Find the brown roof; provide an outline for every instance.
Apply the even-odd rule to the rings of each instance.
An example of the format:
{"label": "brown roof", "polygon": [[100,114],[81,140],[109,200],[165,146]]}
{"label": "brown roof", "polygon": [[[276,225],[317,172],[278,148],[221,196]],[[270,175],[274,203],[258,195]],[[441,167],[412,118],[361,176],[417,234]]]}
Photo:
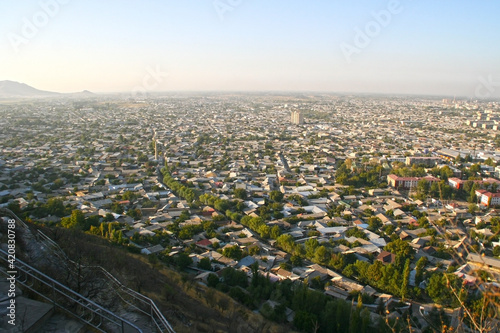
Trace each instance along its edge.
{"label": "brown roof", "polygon": [[378,260],[384,263],[384,264],[393,263],[395,260],[395,255],[389,252],[385,251],[381,251],[381,253],[377,256],[376,260]]}

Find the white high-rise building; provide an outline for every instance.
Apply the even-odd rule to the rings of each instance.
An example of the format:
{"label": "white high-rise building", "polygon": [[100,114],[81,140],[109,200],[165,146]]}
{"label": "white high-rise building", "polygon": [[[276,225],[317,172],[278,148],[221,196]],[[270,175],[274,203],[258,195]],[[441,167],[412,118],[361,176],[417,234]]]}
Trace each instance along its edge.
{"label": "white high-rise building", "polygon": [[291,114],[291,123],[294,124],[299,125],[304,123],[304,119],[303,116],[300,111],[292,111]]}

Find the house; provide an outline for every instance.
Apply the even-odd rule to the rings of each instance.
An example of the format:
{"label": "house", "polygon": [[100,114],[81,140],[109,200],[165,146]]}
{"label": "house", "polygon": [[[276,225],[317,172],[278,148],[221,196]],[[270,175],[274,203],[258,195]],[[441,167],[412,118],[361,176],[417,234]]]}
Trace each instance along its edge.
{"label": "house", "polygon": [[500,259],[498,259],[486,256],[481,256],[477,254],[471,253],[467,256],[467,261],[470,262],[482,265],[483,267],[493,269],[500,270]]}
{"label": "house", "polygon": [[340,234],[344,234],[345,232],[348,228],[346,227],[327,227],[323,228],[317,228],[317,231],[320,232],[322,237],[329,237],[334,236]]}
{"label": "house", "polygon": [[212,244],[213,243],[209,240],[207,239],[203,239],[195,243],[198,246],[205,249],[209,249],[209,248]]}
{"label": "house", "polygon": [[381,251],[381,252],[376,258],[376,260],[380,261],[384,264],[394,263],[396,257],[395,254],[385,251]]}
{"label": "house", "polygon": [[294,273],[280,267],[270,270],[279,277],[280,280],[290,279],[291,281],[299,279],[299,276]]}
{"label": "house", "polygon": [[236,267],[240,268],[244,266],[247,267],[249,267],[256,262],[256,259],[252,256],[247,256],[243,258],[238,262],[238,263]]}
{"label": "house", "polygon": [[164,250],[164,248],[160,245],[159,244],[146,248],[142,249],[141,252],[142,254],[146,254],[146,255],[158,253]]}

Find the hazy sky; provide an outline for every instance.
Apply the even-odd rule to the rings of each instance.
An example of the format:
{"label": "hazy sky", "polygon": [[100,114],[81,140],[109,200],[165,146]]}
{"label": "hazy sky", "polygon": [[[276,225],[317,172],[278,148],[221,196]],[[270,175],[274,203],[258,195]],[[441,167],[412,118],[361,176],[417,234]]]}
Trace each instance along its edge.
{"label": "hazy sky", "polygon": [[23,82],[43,90],[71,92],[87,89],[96,92],[144,90],[158,91],[165,90],[273,90],[438,94],[473,96],[478,94],[500,96],[500,1],[372,0],[357,1],[323,0],[312,1],[286,0],[136,0],[44,0],[34,1],[0,0],[0,80],[11,80]]}

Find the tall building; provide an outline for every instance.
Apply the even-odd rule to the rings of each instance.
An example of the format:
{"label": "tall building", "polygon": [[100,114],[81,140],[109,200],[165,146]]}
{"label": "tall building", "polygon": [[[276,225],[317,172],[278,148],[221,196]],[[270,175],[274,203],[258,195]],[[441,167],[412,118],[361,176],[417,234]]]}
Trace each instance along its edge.
{"label": "tall building", "polygon": [[291,123],[294,124],[299,125],[304,123],[304,120],[303,115],[299,112],[301,111],[292,111],[291,114]]}

